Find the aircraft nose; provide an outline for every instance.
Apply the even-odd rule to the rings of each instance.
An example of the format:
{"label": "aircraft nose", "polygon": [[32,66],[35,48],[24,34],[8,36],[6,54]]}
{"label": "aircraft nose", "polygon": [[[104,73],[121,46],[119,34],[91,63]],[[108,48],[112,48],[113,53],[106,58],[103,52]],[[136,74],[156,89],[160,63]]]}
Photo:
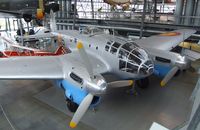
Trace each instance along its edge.
{"label": "aircraft nose", "polygon": [[140,68],[139,72],[144,75],[151,75],[154,71],[154,65],[152,61],[150,60],[146,60],[148,61],[144,62]]}
{"label": "aircraft nose", "polygon": [[149,75],[153,73],[154,71],[154,67],[149,67],[148,71],[147,72]]}

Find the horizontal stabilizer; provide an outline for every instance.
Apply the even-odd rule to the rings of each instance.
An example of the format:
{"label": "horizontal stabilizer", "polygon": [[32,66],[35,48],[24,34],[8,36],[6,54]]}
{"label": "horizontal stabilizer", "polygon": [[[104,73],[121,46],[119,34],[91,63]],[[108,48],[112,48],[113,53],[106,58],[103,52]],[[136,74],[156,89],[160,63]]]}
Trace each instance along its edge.
{"label": "horizontal stabilizer", "polygon": [[183,56],[184,55],[189,59],[193,61],[200,59],[200,53],[187,49],[183,49],[182,52]]}

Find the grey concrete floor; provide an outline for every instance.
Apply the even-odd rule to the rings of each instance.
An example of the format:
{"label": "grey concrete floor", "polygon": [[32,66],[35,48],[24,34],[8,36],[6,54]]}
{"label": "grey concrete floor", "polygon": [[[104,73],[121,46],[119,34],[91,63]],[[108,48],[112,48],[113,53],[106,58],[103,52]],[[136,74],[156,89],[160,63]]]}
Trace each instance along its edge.
{"label": "grey concrete floor", "polygon": [[[33,96],[38,93],[49,88],[51,85],[52,87],[52,82],[48,81],[43,81],[31,80],[25,81],[20,80],[18,81],[0,81],[0,102],[2,105],[7,115],[11,122],[17,130],[65,130],[70,129],[68,126],[68,122],[69,122],[71,118],[70,117],[43,103],[36,100]],[[11,127],[3,114],[3,113],[0,109],[0,130],[11,130]],[[92,130],[92,128],[88,126],[81,123],[79,128],[76,129],[78,130]],[[64,97],[63,100],[64,102]]]}
{"label": "grey concrete floor", "polygon": [[[76,129],[85,130],[94,130],[92,129],[101,130],[148,130],[152,123],[155,122],[162,124],[162,125],[171,129],[184,122],[188,118],[191,108],[191,102],[188,100],[197,80],[197,75],[188,71],[183,73],[177,77],[173,78],[171,82],[164,88],[159,87],[160,79],[151,75],[150,79],[150,87],[147,89],[139,89],[139,95],[135,96],[125,93],[130,88],[110,89],[107,94],[102,97],[102,101],[97,108],[96,112],[89,110],[85,115]],[[19,80],[20,81],[0,81],[0,102],[3,106],[10,120],[17,130],[62,130],[69,129],[68,124],[70,121],[72,114],[66,109],[66,105],[63,96],[63,92],[55,87],[53,87],[52,81],[44,80],[40,81],[34,80],[23,81]],[[10,130],[11,128],[0,110],[0,130]]]}

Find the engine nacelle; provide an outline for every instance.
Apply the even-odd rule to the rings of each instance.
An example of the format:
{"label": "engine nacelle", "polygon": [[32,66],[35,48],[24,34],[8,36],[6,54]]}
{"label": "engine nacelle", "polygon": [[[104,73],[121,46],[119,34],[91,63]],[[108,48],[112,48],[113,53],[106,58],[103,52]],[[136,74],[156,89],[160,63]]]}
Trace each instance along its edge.
{"label": "engine nacelle", "polygon": [[[78,87],[66,80],[59,80],[58,82],[57,80],[57,85],[62,88],[64,89],[66,98],[67,98],[73,102],[79,105],[88,94],[87,90],[85,89],[81,89],[83,88]],[[93,100],[90,106],[93,107],[97,105],[97,103],[98,105],[100,101],[100,97],[96,96],[94,96]]]}
{"label": "engine nacelle", "polygon": [[173,67],[161,65],[157,64],[155,64],[154,67],[155,68],[154,73],[155,75],[163,77],[168,74],[168,73],[172,68]]}

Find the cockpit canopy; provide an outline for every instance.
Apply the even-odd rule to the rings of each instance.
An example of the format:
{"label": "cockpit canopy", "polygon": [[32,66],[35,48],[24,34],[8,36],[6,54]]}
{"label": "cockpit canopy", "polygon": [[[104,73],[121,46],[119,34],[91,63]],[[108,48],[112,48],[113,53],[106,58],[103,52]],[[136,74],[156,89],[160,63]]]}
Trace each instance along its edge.
{"label": "cockpit canopy", "polygon": [[135,73],[139,74],[146,75],[153,73],[153,69],[154,67],[153,63],[149,57],[148,56],[147,52],[143,49],[138,46],[138,45],[133,42],[128,42],[124,44],[123,45],[117,42],[109,41],[105,47],[105,50],[108,51],[113,54],[117,54],[119,59],[119,68],[122,72],[123,71],[131,73]]}
{"label": "cockpit canopy", "polygon": [[120,70],[132,73],[137,73],[145,75],[153,72],[153,62],[149,59],[148,55],[145,50],[144,50],[141,48],[136,44],[132,42],[128,42],[130,43],[126,43],[120,48],[118,56],[120,60],[119,64],[119,68]]}

